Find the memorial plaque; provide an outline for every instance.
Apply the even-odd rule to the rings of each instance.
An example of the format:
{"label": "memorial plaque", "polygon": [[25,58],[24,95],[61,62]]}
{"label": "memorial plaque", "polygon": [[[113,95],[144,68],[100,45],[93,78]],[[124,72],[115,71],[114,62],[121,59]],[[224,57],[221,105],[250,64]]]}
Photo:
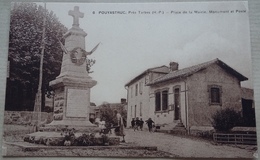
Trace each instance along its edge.
{"label": "memorial plaque", "polygon": [[69,117],[85,117],[87,116],[87,112],[88,96],[88,91],[86,90],[72,89],[68,89],[67,100],[67,107],[66,116]]}

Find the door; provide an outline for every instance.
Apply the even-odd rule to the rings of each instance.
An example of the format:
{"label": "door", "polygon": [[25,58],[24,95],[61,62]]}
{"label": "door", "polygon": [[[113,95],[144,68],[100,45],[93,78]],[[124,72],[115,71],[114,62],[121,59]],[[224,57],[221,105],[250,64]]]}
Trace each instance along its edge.
{"label": "door", "polygon": [[180,89],[179,88],[175,88],[174,91],[174,120],[179,120],[180,118]]}

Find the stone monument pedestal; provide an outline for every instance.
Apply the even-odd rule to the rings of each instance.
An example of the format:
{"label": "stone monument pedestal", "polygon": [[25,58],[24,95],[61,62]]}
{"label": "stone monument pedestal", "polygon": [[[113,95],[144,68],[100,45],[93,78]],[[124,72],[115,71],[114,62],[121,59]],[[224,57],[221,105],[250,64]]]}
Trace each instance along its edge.
{"label": "stone monument pedestal", "polygon": [[62,127],[67,126],[70,128],[81,128],[81,129],[85,127],[87,129],[91,127],[96,127],[96,125],[92,124],[89,120],[90,95],[90,88],[94,86],[97,82],[93,80],[89,77],[76,78],[72,77],[65,76],[61,77],[57,77],[54,81],[50,82],[50,86],[54,87],[55,92],[54,103],[54,120],[49,124],[45,126],[50,127]]}

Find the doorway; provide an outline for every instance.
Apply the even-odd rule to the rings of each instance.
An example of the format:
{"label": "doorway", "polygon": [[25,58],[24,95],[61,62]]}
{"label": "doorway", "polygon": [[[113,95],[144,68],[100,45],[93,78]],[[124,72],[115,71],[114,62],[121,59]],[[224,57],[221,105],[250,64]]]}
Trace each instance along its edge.
{"label": "doorway", "polygon": [[179,120],[180,118],[180,88],[174,88],[174,120]]}

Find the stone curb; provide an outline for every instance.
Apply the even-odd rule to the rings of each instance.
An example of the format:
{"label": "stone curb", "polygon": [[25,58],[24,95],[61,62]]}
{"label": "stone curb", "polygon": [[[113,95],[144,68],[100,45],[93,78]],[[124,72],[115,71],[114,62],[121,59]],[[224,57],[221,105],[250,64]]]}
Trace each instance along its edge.
{"label": "stone curb", "polygon": [[133,149],[142,150],[157,151],[157,147],[153,146],[39,146],[34,146],[26,145],[26,141],[25,144],[21,144],[13,142],[4,142],[4,144],[15,146],[22,148],[23,151],[36,151],[42,149],[90,149],[94,150],[107,149]]}

